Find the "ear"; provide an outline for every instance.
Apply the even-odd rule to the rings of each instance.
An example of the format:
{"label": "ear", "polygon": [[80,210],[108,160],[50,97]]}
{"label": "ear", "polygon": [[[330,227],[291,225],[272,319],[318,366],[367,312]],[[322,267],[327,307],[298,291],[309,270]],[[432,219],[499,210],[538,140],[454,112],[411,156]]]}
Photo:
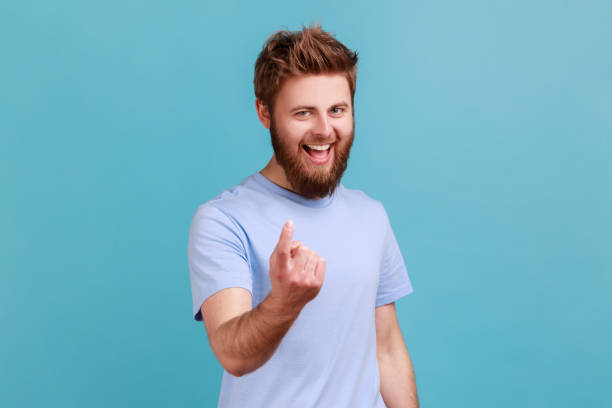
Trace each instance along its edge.
{"label": "ear", "polygon": [[270,128],[270,113],[267,105],[266,105],[258,98],[256,98],[255,103],[255,105],[258,117],[261,123],[268,129]]}

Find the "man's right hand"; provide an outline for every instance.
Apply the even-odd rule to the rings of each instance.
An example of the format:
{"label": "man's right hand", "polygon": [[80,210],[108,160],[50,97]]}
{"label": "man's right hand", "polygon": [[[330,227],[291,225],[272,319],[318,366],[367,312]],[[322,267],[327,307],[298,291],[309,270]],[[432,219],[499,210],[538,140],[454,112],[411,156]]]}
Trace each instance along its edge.
{"label": "man's right hand", "polygon": [[252,299],[250,293],[242,288],[227,288],[218,292],[205,301],[201,308],[209,339],[213,351],[225,369],[234,376],[240,376],[253,371],[264,364],[273,354],[304,306],[318,294],[322,286],[325,270],[325,260],[298,242],[292,242],[293,225],[287,222],[282,231],[279,241],[270,258],[270,275],[272,290],[264,300],[251,310],[243,311],[250,307]]}
{"label": "man's right hand", "polygon": [[298,241],[292,241],[293,225],[291,220],[284,224],[280,238],[270,258],[270,277],[272,289],[269,296],[279,308],[280,312],[299,313],[303,307],[319,293],[323,283],[326,266],[325,259]]}

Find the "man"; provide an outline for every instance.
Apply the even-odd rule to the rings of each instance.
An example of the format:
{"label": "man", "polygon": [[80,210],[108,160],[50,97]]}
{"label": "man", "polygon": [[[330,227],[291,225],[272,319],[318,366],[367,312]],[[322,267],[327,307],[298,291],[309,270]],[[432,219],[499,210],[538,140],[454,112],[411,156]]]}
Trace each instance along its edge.
{"label": "man", "polygon": [[188,253],[195,320],[204,322],[212,350],[224,368],[219,407],[418,407],[414,372],[397,320],[394,301],[413,291],[401,253],[382,203],[357,190],[346,188],[339,182],[347,165],[354,134],[354,100],[357,56],[318,25],[295,32],[278,31],[268,39],[255,63],[255,105],[259,119],[270,131],[274,154],[265,168],[200,206],[193,217],[189,236]]}

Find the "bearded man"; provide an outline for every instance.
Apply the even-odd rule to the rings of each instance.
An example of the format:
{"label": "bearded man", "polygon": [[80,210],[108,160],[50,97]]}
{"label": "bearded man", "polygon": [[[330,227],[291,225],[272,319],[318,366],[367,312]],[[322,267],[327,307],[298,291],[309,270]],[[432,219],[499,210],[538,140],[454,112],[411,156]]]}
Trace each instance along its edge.
{"label": "bearded man", "polygon": [[260,121],[270,132],[274,154],[266,166],[197,208],[191,223],[188,248],[194,320],[204,322],[210,346],[224,369],[218,407],[411,407],[418,407],[414,370],[398,323],[394,301],[413,292],[402,255],[383,204],[360,190],[346,188],[340,181],[346,169],[354,136],[354,103],[357,55],[317,25],[294,32],[279,30],[268,38],[255,63],[255,107]]}

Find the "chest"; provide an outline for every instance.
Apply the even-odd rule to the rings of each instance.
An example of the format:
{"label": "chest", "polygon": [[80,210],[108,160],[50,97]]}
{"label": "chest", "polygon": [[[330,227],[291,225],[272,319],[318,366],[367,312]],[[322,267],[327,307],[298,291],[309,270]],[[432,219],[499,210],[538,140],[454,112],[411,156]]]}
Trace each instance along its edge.
{"label": "chest", "polygon": [[269,274],[269,259],[277,244],[282,226],[287,219],[292,218],[295,226],[292,240],[301,242],[326,260],[326,268],[324,282],[320,292],[312,302],[314,307],[320,303],[330,307],[349,298],[361,297],[365,302],[374,301],[376,294],[383,257],[383,228],[375,218],[357,214],[352,216],[334,217],[300,216],[292,214],[279,214],[279,215],[252,221],[258,223],[259,228],[250,230],[258,232],[248,236],[250,265],[253,276],[253,306],[262,301],[271,289]]}

